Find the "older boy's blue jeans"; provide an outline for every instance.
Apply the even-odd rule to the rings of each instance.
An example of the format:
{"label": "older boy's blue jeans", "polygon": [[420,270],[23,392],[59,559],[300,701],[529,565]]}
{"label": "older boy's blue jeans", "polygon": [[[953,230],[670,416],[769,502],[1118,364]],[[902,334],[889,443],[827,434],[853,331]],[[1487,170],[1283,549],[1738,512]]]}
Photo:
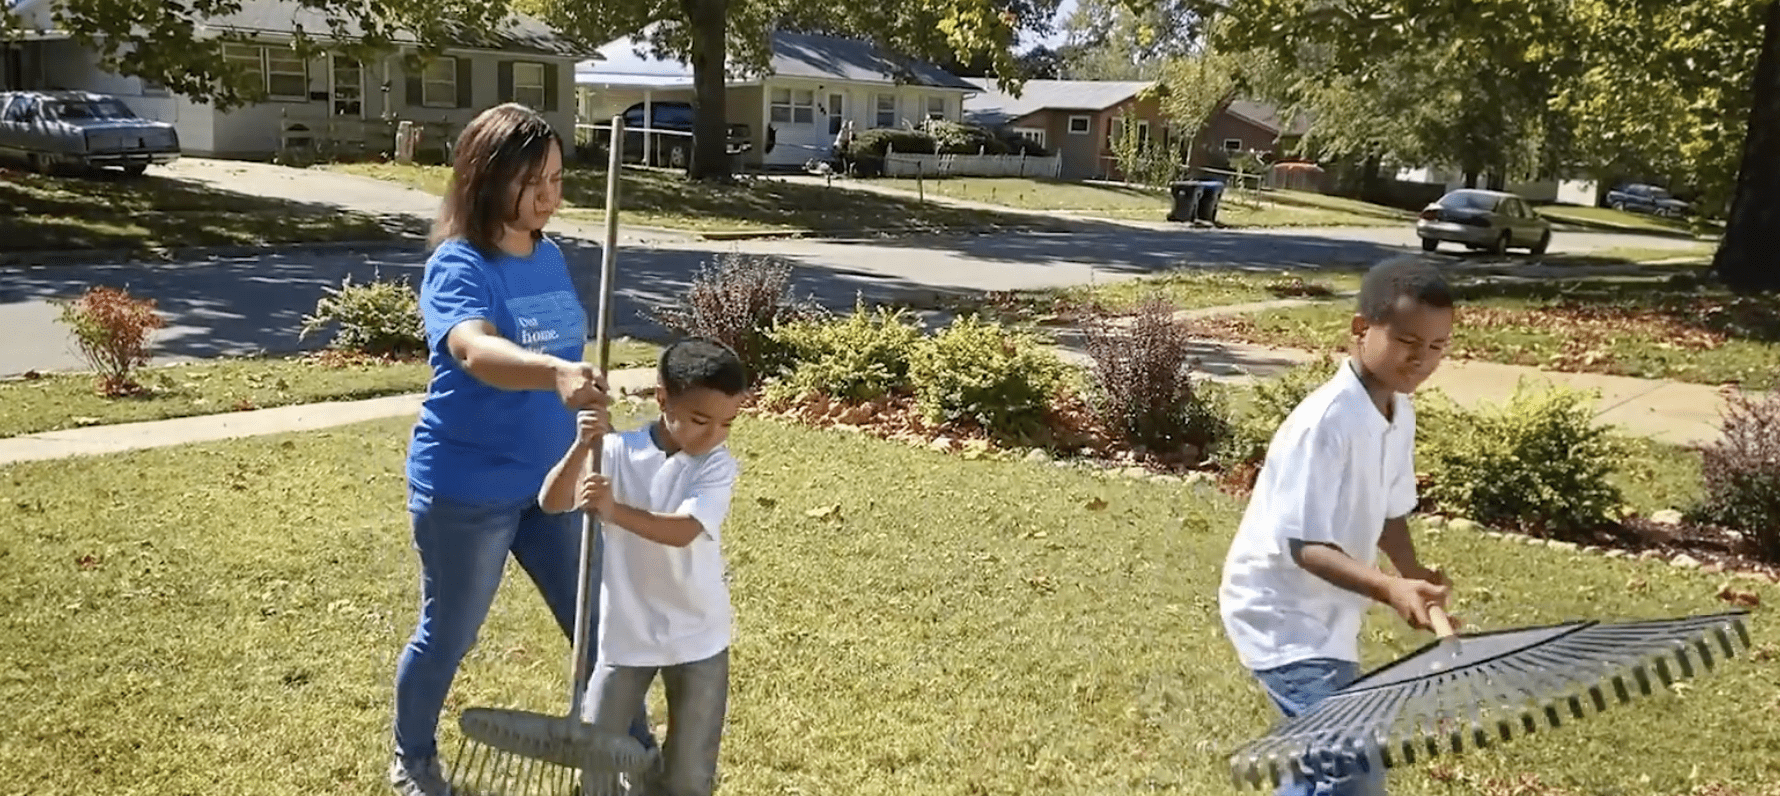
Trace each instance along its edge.
{"label": "older boy's blue jeans", "polygon": [[[500,584],[507,556],[510,552],[534,582],[571,644],[577,606],[581,533],[579,512],[548,514],[533,499],[491,504],[450,501],[410,490],[409,500],[414,546],[421,560],[420,621],[398,661],[395,686],[394,733],[397,754],[410,759],[425,759],[437,755],[436,730],[443,704],[461,661],[474,644]],[[629,730],[647,748],[654,748],[640,697]],[[588,621],[590,635],[599,628],[598,600],[593,601]],[[594,572],[597,589],[603,542],[595,546]]]}
{"label": "older boy's blue jeans", "polygon": [[[1354,682],[1360,673],[1355,662],[1324,658],[1297,661],[1277,668],[1253,672],[1266,692],[1286,717],[1295,717],[1313,708],[1320,702]],[[1328,779],[1319,779],[1311,783],[1295,783],[1282,786],[1276,792],[1276,796],[1381,796],[1385,793],[1383,771],[1375,769],[1366,772]],[[1362,760],[1349,761],[1348,769],[1364,765]]]}

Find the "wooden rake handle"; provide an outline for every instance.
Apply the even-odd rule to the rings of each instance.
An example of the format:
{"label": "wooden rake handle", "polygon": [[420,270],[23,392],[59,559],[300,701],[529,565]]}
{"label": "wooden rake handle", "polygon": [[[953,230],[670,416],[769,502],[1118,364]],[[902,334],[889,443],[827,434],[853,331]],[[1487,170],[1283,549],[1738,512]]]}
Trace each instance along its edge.
{"label": "wooden rake handle", "polygon": [[1443,639],[1449,638],[1455,635],[1455,631],[1449,616],[1444,609],[1436,605],[1429,605],[1428,609],[1430,622],[1437,636]]}

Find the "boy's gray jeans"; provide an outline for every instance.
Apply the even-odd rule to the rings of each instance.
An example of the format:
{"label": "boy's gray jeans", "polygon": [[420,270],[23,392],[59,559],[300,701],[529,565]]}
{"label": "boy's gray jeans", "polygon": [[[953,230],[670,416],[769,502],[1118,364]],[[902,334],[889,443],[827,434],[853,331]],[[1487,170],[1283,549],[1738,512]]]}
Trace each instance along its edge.
{"label": "boy's gray jeans", "polygon": [[661,676],[667,699],[669,729],[661,747],[662,767],[658,778],[645,789],[649,796],[709,796],[714,792],[720,743],[727,705],[729,657],[727,648],[708,659],[663,667],[629,667],[600,662],[595,665],[583,705],[583,719],[596,727],[621,733],[626,732],[658,671]]}

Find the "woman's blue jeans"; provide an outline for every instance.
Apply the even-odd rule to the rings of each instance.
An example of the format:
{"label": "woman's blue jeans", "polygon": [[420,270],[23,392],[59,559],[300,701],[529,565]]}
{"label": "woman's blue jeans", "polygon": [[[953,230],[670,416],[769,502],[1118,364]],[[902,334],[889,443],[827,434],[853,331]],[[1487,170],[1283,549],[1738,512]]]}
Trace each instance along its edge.
{"label": "woman's blue jeans", "polygon": [[[443,704],[463,658],[474,645],[498,589],[509,552],[532,579],[571,644],[576,611],[581,536],[580,513],[546,514],[533,499],[502,503],[461,503],[410,490],[409,502],[414,544],[421,562],[420,616],[415,631],[399,658],[395,680],[394,739],[397,754],[409,759],[425,759],[437,755],[436,730]],[[656,746],[647,726],[644,705],[640,702],[630,731],[647,749]],[[597,598],[588,617],[589,640],[596,638],[599,619]],[[594,566],[596,588],[603,543],[596,545]]]}

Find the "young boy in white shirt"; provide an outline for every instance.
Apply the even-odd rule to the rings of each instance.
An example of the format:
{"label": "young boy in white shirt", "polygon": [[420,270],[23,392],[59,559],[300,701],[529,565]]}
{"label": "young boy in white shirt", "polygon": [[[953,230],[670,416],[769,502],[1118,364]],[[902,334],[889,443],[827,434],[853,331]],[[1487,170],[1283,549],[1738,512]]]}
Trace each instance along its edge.
{"label": "young boy in white shirt", "polygon": [[[1374,601],[1389,605],[1415,629],[1430,628],[1429,605],[1444,607],[1450,588],[1443,574],[1419,564],[1406,522],[1417,503],[1414,463],[1415,416],[1409,396],[1436,370],[1451,338],[1454,311],[1451,290],[1435,267],[1415,261],[1381,263],[1364,276],[1352,325],[1356,346],[1335,375],[1294,409],[1274,434],[1254,490],[1225,562],[1219,597],[1222,620],[1239,657],[1286,717],[1297,716],[1358,679],[1358,642],[1364,613]],[[1280,796],[1353,796],[1384,793],[1383,771],[1365,770],[1358,774],[1279,788]],[[1377,551],[1382,549],[1397,572],[1393,576],[1375,565]],[[1347,769],[1367,768],[1356,759]]]}
{"label": "young boy in white shirt", "polygon": [[[721,527],[729,508],[739,466],[724,444],[746,397],[746,369],[732,349],[705,339],[675,342],[662,353],[658,367],[660,419],[632,432],[606,433],[604,422],[590,413],[584,416],[582,435],[546,479],[539,502],[547,511],[594,510],[605,525],[597,654],[583,707],[583,719],[598,727],[625,733],[656,674],[662,675],[670,719],[657,775],[660,787],[646,790],[671,796],[707,796],[713,792],[728,691],[728,650],[731,640],[731,608],[720,547]],[[594,441],[603,435],[601,473],[587,474],[585,464]]]}

